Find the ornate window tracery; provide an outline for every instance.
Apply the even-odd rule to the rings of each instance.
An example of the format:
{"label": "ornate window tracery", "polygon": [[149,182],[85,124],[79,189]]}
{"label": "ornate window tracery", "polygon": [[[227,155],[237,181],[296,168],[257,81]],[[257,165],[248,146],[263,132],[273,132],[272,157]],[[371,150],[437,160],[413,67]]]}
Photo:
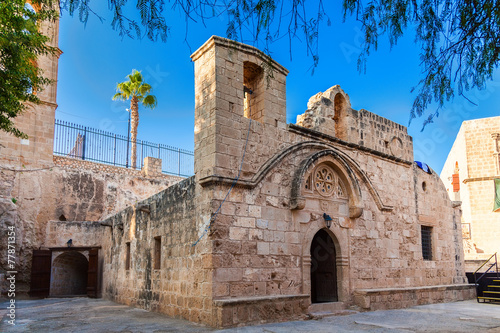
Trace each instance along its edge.
{"label": "ornate window tracery", "polygon": [[307,178],[304,186],[305,190],[310,191],[312,191],[313,190],[311,180],[311,176],[310,174]]}
{"label": "ornate window tracery", "polygon": [[304,183],[304,190],[311,192],[316,192],[324,197],[331,197],[341,199],[348,199],[346,189],[342,181],[334,170],[330,167],[324,164],[322,164],[314,169],[306,178],[306,180]]}
{"label": "ornate window tracery", "polygon": [[337,197],[342,198],[347,198],[346,192],[340,179],[336,178],[338,179],[337,188]]}
{"label": "ornate window tracery", "polygon": [[314,177],[314,186],[316,190],[320,195],[325,196],[331,196],[334,190],[335,179],[333,171],[329,167],[325,166],[321,166],[315,170]]}

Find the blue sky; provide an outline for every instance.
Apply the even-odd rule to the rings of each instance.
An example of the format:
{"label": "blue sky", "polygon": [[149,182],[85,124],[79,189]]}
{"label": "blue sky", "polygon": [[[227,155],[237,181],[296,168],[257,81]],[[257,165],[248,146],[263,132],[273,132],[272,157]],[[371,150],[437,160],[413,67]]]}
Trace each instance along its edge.
{"label": "blue sky", "polygon": [[[92,3],[93,9],[106,19],[103,23],[91,15],[86,26],[64,12],[60,22],[59,48],[63,51],[59,63],[58,106],[56,118],[120,134],[126,135],[129,102],[111,101],[117,83],[125,80],[126,75],[134,69],[140,70],[153,87],[153,93],[159,99],[156,110],[140,109],[139,139],[186,149],[193,150],[194,108],[194,66],[189,56],[212,35],[225,36],[226,22],[223,18],[209,21],[205,28],[200,24],[190,23],[187,37],[190,47],[184,42],[186,29],[180,14],[171,15],[172,27],[170,36],[166,43],[122,38],[110,27],[111,18],[105,1]],[[385,40],[379,45],[379,50],[369,55],[366,74],[361,74],[357,71],[356,62],[362,37],[357,23],[353,21],[342,23],[339,4],[332,4],[328,9],[332,22],[332,26],[323,25],[320,34],[319,65],[311,76],[312,58],[307,56],[304,45],[298,40],[292,40],[292,60],[289,53],[288,39],[284,38],[271,46],[272,57],[290,71],[287,80],[287,121],[295,124],[296,116],[306,111],[308,98],[338,83],[348,95],[354,109],[365,109],[404,125],[408,125],[409,113],[415,94],[410,93],[411,88],[417,84],[420,77],[418,48],[410,32],[391,50]],[[415,159],[427,162],[435,171],[440,172],[462,121],[499,115],[498,108],[500,101],[500,78],[491,82],[486,90],[469,92],[468,97],[476,102],[476,106],[459,97],[447,105],[433,124],[428,125],[424,131],[420,132],[424,118],[415,118],[408,130],[414,141]]]}

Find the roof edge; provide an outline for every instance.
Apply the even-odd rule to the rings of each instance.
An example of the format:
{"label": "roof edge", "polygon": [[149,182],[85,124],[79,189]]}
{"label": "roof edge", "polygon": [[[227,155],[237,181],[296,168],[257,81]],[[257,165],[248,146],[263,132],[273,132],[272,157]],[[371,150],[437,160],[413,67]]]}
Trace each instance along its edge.
{"label": "roof edge", "polygon": [[262,51],[255,47],[232,40],[225,38],[219,36],[213,35],[200,47],[196,51],[192,53],[191,58],[193,62],[200,58],[202,54],[206,52],[215,45],[233,49],[259,57],[263,62],[269,62],[271,66],[275,69],[279,71],[286,76],[289,72],[285,67],[280,64],[271,57]]}

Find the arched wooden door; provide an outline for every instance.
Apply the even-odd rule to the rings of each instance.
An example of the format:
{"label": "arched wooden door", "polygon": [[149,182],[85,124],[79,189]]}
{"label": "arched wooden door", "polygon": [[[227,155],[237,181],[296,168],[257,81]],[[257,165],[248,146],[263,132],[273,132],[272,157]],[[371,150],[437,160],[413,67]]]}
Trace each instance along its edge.
{"label": "arched wooden door", "polygon": [[337,282],[336,255],[335,248],[333,240],[325,230],[321,229],[316,234],[313,239],[310,250],[311,258],[311,299],[312,303],[334,302],[338,301]]}

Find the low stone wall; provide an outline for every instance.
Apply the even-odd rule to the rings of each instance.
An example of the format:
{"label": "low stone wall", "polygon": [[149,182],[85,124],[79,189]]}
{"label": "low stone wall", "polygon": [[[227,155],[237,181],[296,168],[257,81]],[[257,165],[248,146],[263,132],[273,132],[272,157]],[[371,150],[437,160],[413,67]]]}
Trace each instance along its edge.
{"label": "low stone wall", "polygon": [[[149,176],[149,178],[168,179],[179,181],[185,178],[161,173],[157,173],[145,175],[142,169],[137,169],[127,168],[105,164],[74,158],[54,155],[53,158],[54,164],[66,168],[73,168],[82,170],[86,170],[94,172],[113,174],[121,174],[134,176],[141,177],[145,176]],[[145,157],[148,162],[145,166],[146,166],[145,170],[149,170],[151,167],[147,168],[153,161],[150,162],[151,158]],[[157,164],[159,161],[154,161]],[[161,169],[161,162],[160,164],[160,171]]]}
{"label": "low stone wall", "polygon": [[[6,168],[0,171],[0,233],[6,235],[9,227],[15,227],[17,256],[16,269],[19,273],[16,278],[17,292],[23,294],[28,292],[31,268],[32,250],[48,246],[64,246],[69,238],[73,238],[75,246],[101,245],[94,242],[93,233],[89,232],[80,234],[76,229],[81,222],[73,223],[68,221],[100,221],[136,203],[157,193],[182,180],[180,177],[164,175],[143,175],[140,170],[134,170],[64,157],[54,156],[55,167],[40,169],[27,167]],[[68,222],[58,226],[57,233],[47,229],[48,221]],[[4,267],[7,267],[7,256],[0,256],[0,274],[4,273]],[[0,250],[7,253],[7,242],[0,243]],[[0,293],[6,293],[5,285],[0,282]],[[74,232],[78,233],[78,237],[70,237]],[[51,227],[55,226],[57,222],[52,222]],[[96,230],[89,225],[89,230]],[[157,165],[153,159],[153,166]]]}
{"label": "low stone wall", "polygon": [[406,308],[419,305],[458,301],[472,299],[477,296],[474,285],[466,284],[460,284],[458,285],[445,285],[422,287],[396,288],[376,289],[359,289],[354,291],[354,303],[363,310],[382,310]]}
{"label": "low stone wall", "polygon": [[310,295],[280,295],[276,296],[246,297],[214,300],[215,327],[227,327],[266,323],[271,322],[297,320],[304,319],[308,308],[310,304]]}
{"label": "low stone wall", "polygon": [[[487,264],[482,267],[481,267],[485,262],[488,258],[489,256],[484,259],[466,260],[465,261],[465,272],[474,272],[479,269],[478,273],[479,272],[484,272],[491,266]],[[494,260],[490,262],[490,264],[495,261]]]}

